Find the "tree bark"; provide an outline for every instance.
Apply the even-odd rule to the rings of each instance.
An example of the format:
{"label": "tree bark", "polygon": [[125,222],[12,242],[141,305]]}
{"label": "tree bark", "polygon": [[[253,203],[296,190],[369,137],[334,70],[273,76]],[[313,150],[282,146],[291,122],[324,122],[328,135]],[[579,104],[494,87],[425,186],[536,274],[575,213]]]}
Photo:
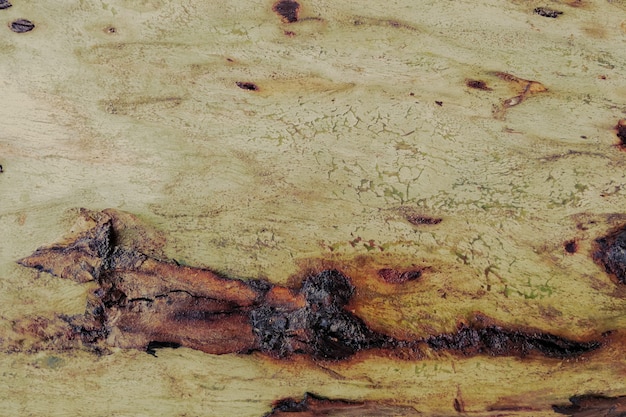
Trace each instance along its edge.
{"label": "tree bark", "polygon": [[181,2],[116,0],[109,2],[0,2],[5,31],[0,41],[3,118],[0,122],[0,286],[0,354],[3,415],[95,416],[100,415],[206,416],[321,415],[469,415],[482,416],[619,415],[624,411],[626,306],[625,117],[623,40],[626,35],[626,6],[619,2],[555,1],[547,5],[524,2],[308,2],[297,0],[246,2]]}

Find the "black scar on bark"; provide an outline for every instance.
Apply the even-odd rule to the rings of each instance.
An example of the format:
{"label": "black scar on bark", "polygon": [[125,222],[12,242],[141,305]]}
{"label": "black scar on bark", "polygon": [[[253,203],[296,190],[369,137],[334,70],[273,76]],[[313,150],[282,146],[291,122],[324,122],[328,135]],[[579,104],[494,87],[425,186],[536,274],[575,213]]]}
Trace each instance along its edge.
{"label": "black scar on bark", "polygon": [[13,5],[7,0],[0,0],[0,10],[9,8]]}
{"label": "black scar on bark", "polygon": [[172,342],[164,342],[152,341],[150,342],[149,342],[146,348],[146,353],[147,353],[155,357],[157,357],[156,353],[156,349],[166,348],[170,348],[175,349],[179,348],[182,346],[178,343]]}
{"label": "black scar on bark", "polygon": [[596,239],[597,249],[593,254],[594,260],[603,266],[606,272],[614,276],[622,284],[626,284],[626,224],[617,229],[612,231],[606,236]]}
{"label": "black scar on bark", "polygon": [[515,356],[524,357],[534,353],[539,353],[547,357],[556,358],[566,358],[578,356],[601,347],[601,343],[596,341],[588,342],[578,342],[554,335],[538,332],[524,332],[506,329],[496,325],[490,325],[483,327],[479,325],[470,325],[462,324],[455,333],[438,335],[427,338],[426,343],[434,350],[447,350],[456,351],[468,356],[479,354],[487,354],[493,356]]}
{"label": "black scar on bark", "polygon": [[378,333],[368,328],[364,321],[342,308],[349,302],[355,290],[349,279],[337,270],[327,270],[305,279],[300,290],[306,301],[305,307],[290,311],[271,306],[259,306],[251,311],[251,322],[261,351],[281,358],[295,353],[308,354],[319,359],[337,360],[346,358],[361,350],[375,348],[392,348],[397,346],[397,342],[392,338]]}
{"label": "black scar on bark", "polygon": [[592,394],[573,396],[569,398],[571,404],[567,405],[553,405],[552,408],[556,413],[568,415],[572,417],[584,417],[588,416],[609,417],[626,417],[626,396],[611,397],[602,395]]}

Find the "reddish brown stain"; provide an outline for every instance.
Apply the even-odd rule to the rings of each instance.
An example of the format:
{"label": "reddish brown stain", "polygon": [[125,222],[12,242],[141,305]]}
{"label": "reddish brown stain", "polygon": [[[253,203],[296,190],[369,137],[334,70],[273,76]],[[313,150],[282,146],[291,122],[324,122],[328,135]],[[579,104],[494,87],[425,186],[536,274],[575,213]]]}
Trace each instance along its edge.
{"label": "reddish brown stain", "polygon": [[417,226],[426,225],[436,225],[442,222],[442,218],[431,217],[427,216],[420,215],[408,214],[406,217],[407,221],[412,224]]}
{"label": "reddish brown stain", "polygon": [[259,88],[256,84],[249,82],[236,82],[236,85],[240,88],[246,90],[253,91],[257,91],[260,89]]}
{"label": "reddish brown stain", "polygon": [[272,10],[280,16],[283,22],[288,23],[293,23],[299,21],[300,4],[293,0],[281,0],[273,4]]}
{"label": "reddish brown stain", "polygon": [[481,80],[468,79],[465,83],[467,84],[465,85],[471,88],[488,91],[489,91],[493,90],[491,88],[487,86],[486,82]]}
{"label": "reddish brown stain", "polygon": [[575,240],[571,240],[564,243],[564,248],[567,253],[572,254],[576,253],[578,249],[578,244]]}
{"label": "reddish brown stain", "polygon": [[392,284],[399,284],[419,279],[422,275],[422,270],[416,270],[400,271],[388,268],[378,270],[378,276],[385,282]]}
{"label": "reddish brown stain", "polygon": [[620,141],[618,145],[622,150],[626,150],[626,119],[620,119],[617,124],[615,128],[617,137],[618,137],[619,141]]}

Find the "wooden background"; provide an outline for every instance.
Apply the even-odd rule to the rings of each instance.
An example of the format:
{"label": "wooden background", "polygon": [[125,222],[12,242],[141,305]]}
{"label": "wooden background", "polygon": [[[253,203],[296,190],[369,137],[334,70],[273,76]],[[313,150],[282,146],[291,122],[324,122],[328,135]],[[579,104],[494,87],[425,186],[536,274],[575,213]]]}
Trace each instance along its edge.
{"label": "wooden background", "polygon": [[[626,156],[613,129],[626,113],[626,4],[623,0],[591,1],[300,1],[298,22],[284,22],[268,1],[130,0],[106,1],[14,1],[12,7],[0,12],[0,165],[0,343],[0,402],[3,416],[263,416],[281,397],[301,398],[307,390],[328,397],[408,406],[428,416],[456,415],[460,397],[466,415],[549,416],[573,394],[626,395],[626,365],[620,340],[593,354],[572,360],[440,356],[414,362],[369,355],[343,362],[321,363],[302,358],[275,360],[259,354],[214,356],[188,349],[162,349],[156,358],[140,351],[118,350],[102,357],[83,350],[53,351],[14,347],[13,322],[28,317],[83,313],[88,287],[21,267],[14,262],[66,233],[82,207],[98,210],[110,207],[135,214],[162,239],[165,256],[184,264],[209,268],[234,278],[265,278],[281,284],[323,261],[341,267],[357,286],[358,313],[376,326],[414,337],[451,330],[477,310],[501,321],[580,338],[626,328],[626,292],[591,259],[595,239],[626,222]],[[400,285],[381,284],[374,271],[384,267],[426,267],[421,280]],[[528,83],[539,82],[547,91],[528,93],[520,104],[506,108]],[[32,32],[17,34],[7,26],[19,17],[36,23]],[[555,19],[535,14],[533,8],[545,6],[564,12]],[[437,225],[412,225],[411,216],[442,218]],[[484,80],[488,90],[467,87],[467,80]],[[567,253],[564,243],[576,241],[577,253]]]}

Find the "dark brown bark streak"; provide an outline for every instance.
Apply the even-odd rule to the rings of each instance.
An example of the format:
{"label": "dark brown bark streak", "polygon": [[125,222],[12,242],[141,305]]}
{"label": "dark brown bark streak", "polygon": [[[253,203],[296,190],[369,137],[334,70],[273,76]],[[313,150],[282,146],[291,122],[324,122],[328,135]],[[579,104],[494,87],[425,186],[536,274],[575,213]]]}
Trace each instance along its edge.
{"label": "dark brown bark streak", "polygon": [[[362,319],[345,308],[352,298],[355,288],[347,277],[337,270],[325,270],[305,278],[300,288],[290,288],[259,280],[246,281],[221,277],[211,271],[157,260],[138,251],[118,244],[118,231],[114,230],[115,211],[88,214],[95,225],[68,242],[39,249],[32,255],[19,261],[22,265],[81,282],[96,281],[99,287],[89,299],[85,314],[65,319],[86,345],[102,348],[108,346],[144,349],[153,352],[155,348],[185,346],[212,354],[261,352],[278,358],[300,353],[323,361],[345,359],[362,350],[379,349],[398,353],[399,357],[419,358],[428,350],[443,350],[464,355],[524,356],[537,354],[549,357],[564,358],[580,355],[601,347],[599,341],[576,341],[531,329],[509,328],[479,315],[453,333],[436,335],[424,339],[400,340],[370,329]],[[406,273],[398,277],[410,279],[412,275]]]}

